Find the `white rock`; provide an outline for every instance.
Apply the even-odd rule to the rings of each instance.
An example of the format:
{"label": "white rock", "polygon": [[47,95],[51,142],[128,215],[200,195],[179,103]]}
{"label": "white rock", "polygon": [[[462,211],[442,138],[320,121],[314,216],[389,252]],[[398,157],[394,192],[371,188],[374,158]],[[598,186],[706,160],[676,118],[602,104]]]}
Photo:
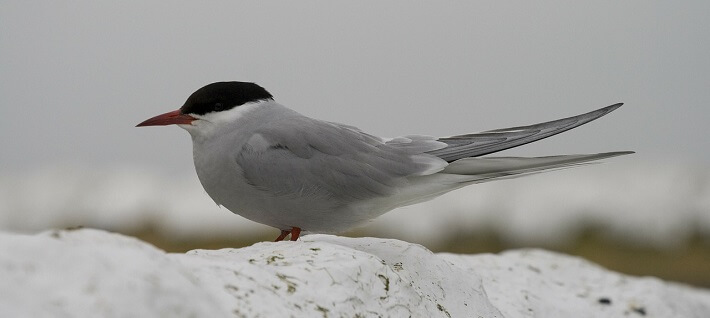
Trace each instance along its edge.
{"label": "white rock", "polygon": [[653,278],[637,278],[611,272],[578,258],[537,250],[518,250],[495,255],[470,255],[434,254],[421,246],[395,240],[371,238],[347,238],[324,235],[308,235],[298,242],[261,243],[241,249],[197,250],[182,254],[168,254],[136,239],[96,230],[52,231],[36,235],[0,233],[0,317],[408,317],[707,317],[710,312],[710,291],[669,283]]}
{"label": "white rock", "polygon": [[635,277],[612,272],[581,258],[540,250],[513,250],[501,254],[469,255],[438,254],[438,256],[464,268],[469,274],[482,277],[484,287],[491,301],[502,313],[504,317],[699,317],[710,317],[710,291],[667,282],[651,277]]}
{"label": "white rock", "polygon": [[228,315],[222,310],[223,306],[197,280],[191,269],[177,264],[169,255],[150,245],[130,237],[94,230],[51,232],[35,235],[0,234],[0,317],[223,317]]}

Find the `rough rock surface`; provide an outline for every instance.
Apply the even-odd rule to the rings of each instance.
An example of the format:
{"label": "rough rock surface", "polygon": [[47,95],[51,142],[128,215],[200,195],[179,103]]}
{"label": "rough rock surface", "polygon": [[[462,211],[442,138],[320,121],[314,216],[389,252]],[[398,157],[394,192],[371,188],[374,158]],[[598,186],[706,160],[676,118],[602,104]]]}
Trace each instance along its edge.
{"label": "rough rock surface", "polygon": [[266,242],[239,249],[197,250],[182,254],[169,254],[133,238],[101,231],[84,229],[72,231],[55,231],[34,235],[0,233],[0,317],[444,317],[707,317],[710,312],[710,291],[669,283],[653,278],[637,278],[614,273],[581,259],[540,250],[517,250],[495,255],[468,255],[434,254],[421,246],[400,241],[374,238],[348,238],[324,235],[308,235],[298,242]]}

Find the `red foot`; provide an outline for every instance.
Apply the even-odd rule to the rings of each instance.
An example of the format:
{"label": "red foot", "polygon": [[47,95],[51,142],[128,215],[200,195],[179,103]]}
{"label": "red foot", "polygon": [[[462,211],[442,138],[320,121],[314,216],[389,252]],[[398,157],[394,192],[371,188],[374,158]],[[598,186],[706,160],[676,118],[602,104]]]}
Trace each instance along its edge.
{"label": "red foot", "polygon": [[293,227],[291,233],[291,241],[295,241],[298,240],[299,237],[301,232],[301,229],[297,227]]}
{"label": "red foot", "polygon": [[281,234],[276,238],[275,242],[278,242],[283,240],[291,231],[283,230],[281,230]]}
{"label": "red foot", "polygon": [[295,241],[299,238],[301,231],[302,230],[298,227],[292,227],[292,229],[290,230],[281,230],[281,234],[276,238],[275,242],[281,241],[284,240],[287,235],[291,234],[291,241]]}

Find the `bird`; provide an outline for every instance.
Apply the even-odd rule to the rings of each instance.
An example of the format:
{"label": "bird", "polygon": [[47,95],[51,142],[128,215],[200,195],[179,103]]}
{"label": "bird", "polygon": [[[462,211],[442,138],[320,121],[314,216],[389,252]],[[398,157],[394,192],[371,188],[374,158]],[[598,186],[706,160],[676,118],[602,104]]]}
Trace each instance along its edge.
{"label": "bird", "polygon": [[520,126],[446,137],[435,137],[423,135],[406,135],[394,138],[377,137],[352,126],[308,117],[276,102],[271,93],[256,83],[229,81],[211,83],[193,92],[179,109],[156,116],[139,123],[136,127],[176,125],[186,130],[192,138],[194,164],[199,181],[216,204],[250,220],[273,227],[281,231],[276,241],[282,241],[288,236],[295,242],[302,233],[339,233],[363,224],[393,209],[426,201],[456,189],[479,183],[522,176],[590,163],[602,159],[634,153],[629,151],[535,157],[492,157],[487,155],[549,137],[582,125],[610,113],[623,105],[619,103],[576,116],[527,126]]}

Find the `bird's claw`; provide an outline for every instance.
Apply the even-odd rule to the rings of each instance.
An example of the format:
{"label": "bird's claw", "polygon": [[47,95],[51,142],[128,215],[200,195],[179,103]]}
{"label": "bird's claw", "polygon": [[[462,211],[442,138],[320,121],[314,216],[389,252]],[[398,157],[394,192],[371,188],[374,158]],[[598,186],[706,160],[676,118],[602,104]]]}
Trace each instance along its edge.
{"label": "bird's claw", "polygon": [[292,227],[292,229],[290,230],[281,230],[281,234],[276,238],[275,242],[281,241],[284,240],[290,233],[291,237],[290,240],[292,241],[296,241],[300,236],[301,229],[298,227]]}

